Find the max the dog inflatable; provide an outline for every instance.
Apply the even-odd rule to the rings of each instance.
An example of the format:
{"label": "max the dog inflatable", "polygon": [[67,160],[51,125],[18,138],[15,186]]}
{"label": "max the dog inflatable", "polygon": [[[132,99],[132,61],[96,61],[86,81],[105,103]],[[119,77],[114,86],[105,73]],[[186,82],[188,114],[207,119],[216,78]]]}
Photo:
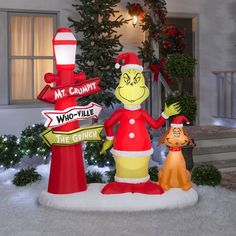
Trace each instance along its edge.
{"label": "max the dog inflatable", "polygon": [[[178,104],[173,104],[169,107],[165,106],[165,109],[161,116],[156,120],[151,117],[145,110],[141,109],[141,103],[147,99],[149,95],[149,90],[145,84],[145,80],[142,74],[143,68],[138,57],[133,52],[118,55],[116,62],[117,70],[120,66],[119,61],[124,60],[121,70],[122,73],[119,84],[115,91],[115,97],[124,104],[124,108],[117,110],[106,120],[104,124],[107,136],[102,149],[100,153],[104,153],[113,145],[111,151],[114,157],[116,164],[116,170],[115,181],[106,185],[102,190],[102,194],[118,194],[128,192],[150,194],[162,194],[163,192],[162,188],[149,180],[148,167],[150,157],[153,151],[148,131],[146,127],[146,124],[153,128],[157,129],[162,127],[168,117],[180,113],[180,108]],[[117,132],[114,135],[113,127],[118,124]]]}
{"label": "max the dog inflatable", "polygon": [[160,142],[166,144],[170,149],[165,161],[163,168],[159,171],[158,176],[160,186],[165,190],[172,188],[180,188],[185,191],[191,188],[192,186],[191,180],[190,173],[186,168],[186,164],[182,152],[181,147],[187,145],[192,141],[187,133],[183,128],[183,122],[189,122],[187,118],[183,116],[178,116],[173,119],[170,127],[161,138]]}

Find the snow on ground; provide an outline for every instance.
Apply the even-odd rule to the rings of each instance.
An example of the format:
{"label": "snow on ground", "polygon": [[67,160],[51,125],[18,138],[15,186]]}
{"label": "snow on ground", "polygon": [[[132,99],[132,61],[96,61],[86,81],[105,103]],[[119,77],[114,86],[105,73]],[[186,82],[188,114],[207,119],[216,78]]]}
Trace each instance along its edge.
{"label": "snow on ground", "polygon": [[85,236],[95,235],[108,236],[112,235],[117,236],[131,236],[144,235],[150,236],[155,235],[172,236],[193,236],[197,235],[206,236],[210,235],[219,236],[223,235],[228,236],[235,235],[236,227],[235,221],[236,217],[236,192],[231,192],[225,189],[219,187],[215,188],[209,187],[197,187],[196,189],[199,195],[199,203],[195,206],[183,209],[156,211],[132,212],[86,212],[64,211],[40,206],[37,202],[37,198],[42,190],[47,187],[47,173],[48,166],[40,166],[36,169],[44,176],[41,181],[25,187],[16,187],[10,183],[16,170],[12,169],[0,173],[0,235],[35,236],[41,235],[48,236],[68,235]]}

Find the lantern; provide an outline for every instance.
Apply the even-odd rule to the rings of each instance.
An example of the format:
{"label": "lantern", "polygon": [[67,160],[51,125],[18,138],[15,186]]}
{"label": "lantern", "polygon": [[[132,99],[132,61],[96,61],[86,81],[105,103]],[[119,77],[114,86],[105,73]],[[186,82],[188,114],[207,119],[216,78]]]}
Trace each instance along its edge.
{"label": "lantern", "polygon": [[54,54],[56,62],[56,66],[58,70],[61,67],[73,67],[74,69],[75,65],[75,61],[76,49],[77,41],[74,36],[72,32],[69,28],[59,28],[57,32],[53,39]]}

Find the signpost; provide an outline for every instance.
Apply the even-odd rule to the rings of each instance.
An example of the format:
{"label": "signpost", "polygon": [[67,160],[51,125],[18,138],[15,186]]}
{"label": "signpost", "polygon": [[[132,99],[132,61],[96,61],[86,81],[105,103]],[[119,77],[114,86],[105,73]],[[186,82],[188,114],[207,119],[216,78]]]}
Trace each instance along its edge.
{"label": "signpost", "polygon": [[90,118],[98,118],[100,113],[102,109],[102,107],[95,103],[90,103],[89,105],[85,106],[80,106],[70,107],[62,111],[58,111],[52,110],[42,111],[42,113],[47,120],[46,119],[45,126],[48,127],[55,127],[77,120],[84,120]]}
{"label": "signpost", "polygon": [[103,127],[102,125],[79,128],[79,120],[83,120],[89,118],[98,117],[102,108],[101,106],[95,103],[91,103],[83,107],[77,105],[77,99],[86,96],[96,93],[101,91],[99,78],[93,78],[86,80],[86,73],[74,74],[76,48],[77,42],[72,32],[69,28],[59,28],[56,33],[53,39],[54,54],[56,63],[57,74],[47,73],[44,78],[46,83],[54,83],[55,86],[46,85],[38,96],[38,99],[45,102],[54,104],[55,109],[41,112],[46,118],[45,126],[49,128],[41,134],[42,139],[50,146],[52,146],[52,154],[51,165],[48,188],[48,193],[59,194],[68,194],[77,192],[86,191],[87,187],[81,144],[82,141],[93,141],[100,140],[100,134]]}

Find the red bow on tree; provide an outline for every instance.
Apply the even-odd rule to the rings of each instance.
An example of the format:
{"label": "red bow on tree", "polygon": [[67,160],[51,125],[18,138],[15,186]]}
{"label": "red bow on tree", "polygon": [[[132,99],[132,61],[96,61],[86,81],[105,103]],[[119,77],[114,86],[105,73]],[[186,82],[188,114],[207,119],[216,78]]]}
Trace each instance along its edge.
{"label": "red bow on tree", "polygon": [[159,65],[157,64],[150,64],[149,69],[150,67],[150,69],[154,74],[154,81],[158,81],[159,73]]}

